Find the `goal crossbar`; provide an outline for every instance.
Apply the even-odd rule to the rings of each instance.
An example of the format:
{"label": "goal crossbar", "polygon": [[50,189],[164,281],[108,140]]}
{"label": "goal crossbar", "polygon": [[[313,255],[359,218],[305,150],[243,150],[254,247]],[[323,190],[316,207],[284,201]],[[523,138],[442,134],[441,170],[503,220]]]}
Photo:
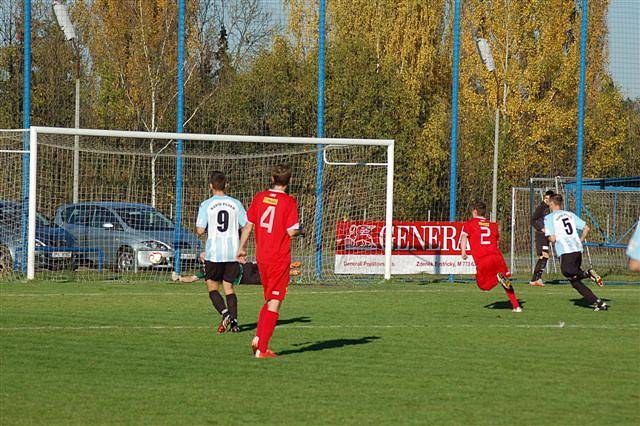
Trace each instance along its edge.
{"label": "goal crossbar", "polygon": [[114,130],[84,129],[33,126],[29,130],[36,133],[81,136],[114,137],[141,139],[189,140],[198,141],[254,143],[287,144],[341,145],[382,146],[390,146],[394,144],[394,140],[390,139],[371,139],[337,138],[292,137],[268,136],[226,135],[206,134],[159,132],[131,131]]}

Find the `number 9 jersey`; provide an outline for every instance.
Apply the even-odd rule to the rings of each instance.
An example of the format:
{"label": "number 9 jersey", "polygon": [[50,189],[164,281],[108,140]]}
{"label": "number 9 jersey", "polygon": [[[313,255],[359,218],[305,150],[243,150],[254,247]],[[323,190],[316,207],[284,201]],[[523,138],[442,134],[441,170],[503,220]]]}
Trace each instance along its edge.
{"label": "number 9 jersey", "polygon": [[256,194],[247,212],[248,221],[253,224],[255,228],[256,250],[256,259],[258,263],[291,263],[291,239],[288,230],[299,230],[298,208],[296,200],[285,192],[276,190],[267,190]]}
{"label": "number 9 jersey", "polygon": [[198,227],[207,229],[207,238],[205,250],[205,260],[211,262],[234,262],[239,248],[239,228],[245,226],[247,219],[246,211],[240,202],[232,197],[215,195],[202,203],[199,209],[196,225]]}
{"label": "number 9 jersey", "polygon": [[586,222],[572,212],[561,210],[557,210],[545,216],[544,224],[546,236],[556,236],[555,249],[557,256],[561,256],[565,254],[583,251],[583,246],[579,236],[579,230],[585,229]]}

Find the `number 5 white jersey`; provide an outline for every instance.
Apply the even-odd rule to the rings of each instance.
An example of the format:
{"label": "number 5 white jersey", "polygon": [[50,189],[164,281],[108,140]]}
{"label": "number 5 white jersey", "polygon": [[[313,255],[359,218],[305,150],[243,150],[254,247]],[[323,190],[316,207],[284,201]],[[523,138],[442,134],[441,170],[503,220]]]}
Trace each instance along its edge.
{"label": "number 5 white jersey", "polygon": [[555,245],[555,249],[558,256],[570,253],[583,251],[583,246],[580,240],[580,232],[586,225],[585,221],[578,217],[574,213],[562,210],[558,210],[545,216],[544,222],[545,236],[555,236],[556,240]]}
{"label": "number 5 white jersey", "polygon": [[246,212],[240,201],[228,196],[218,196],[216,195],[202,203],[199,209],[196,226],[200,228],[207,228],[207,232],[208,236],[205,251],[205,260],[212,262],[230,262],[235,261],[237,252],[239,247],[239,229],[247,224],[247,217]]}

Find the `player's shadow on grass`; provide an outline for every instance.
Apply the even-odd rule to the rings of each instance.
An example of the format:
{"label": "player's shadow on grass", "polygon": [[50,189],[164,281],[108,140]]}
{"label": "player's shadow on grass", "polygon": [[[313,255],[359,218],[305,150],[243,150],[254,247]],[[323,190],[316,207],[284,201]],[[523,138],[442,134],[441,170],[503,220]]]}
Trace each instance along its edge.
{"label": "player's shadow on grass", "polygon": [[[311,318],[307,316],[302,316],[300,317],[295,317],[286,319],[278,320],[277,325],[282,325],[296,323],[311,323]],[[240,325],[241,332],[255,330],[257,327],[257,323],[246,324]]]}
{"label": "player's shadow on grass", "polygon": [[[589,303],[586,299],[581,298],[578,298],[574,299],[570,299],[570,301],[574,303],[575,306],[578,306],[583,308],[594,309],[594,304]],[[601,300],[605,302],[610,302],[610,299],[602,298]]]}
{"label": "player's shadow on grass", "polygon": [[319,351],[329,349],[335,349],[349,346],[367,344],[381,338],[378,336],[367,336],[356,339],[336,339],[321,341],[313,343],[306,342],[301,344],[306,345],[297,349],[292,349],[281,351],[276,354],[280,356],[296,354],[312,351]]}
{"label": "player's shadow on grass", "polygon": [[[484,306],[484,308],[491,309],[500,309],[511,310],[514,308],[513,307],[509,301],[504,301],[503,300],[499,301],[493,302]],[[524,308],[526,301],[518,299],[518,302],[520,306]]]}

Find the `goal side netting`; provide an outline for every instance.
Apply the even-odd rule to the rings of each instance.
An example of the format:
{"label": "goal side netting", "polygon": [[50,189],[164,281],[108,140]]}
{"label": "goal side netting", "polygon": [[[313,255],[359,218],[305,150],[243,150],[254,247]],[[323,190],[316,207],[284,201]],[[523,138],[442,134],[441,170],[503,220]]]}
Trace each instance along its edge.
{"label": "goal side netting", "polygon": [[[199,257],[205,244],[194,233],[199,204],[211,196],[208,184],[212,172],[221,170],[227,177],[227,194],[241,201],[247,209],[254,194],[269,187],[271,170],[275,164],[286,163],[292,167],[293,175],[288,192],[298,200],[300,221],[306,236],[292,239],[293,260],[301,264],[293,280],[335,279],[336,226],[343,221],[390,221],[393,165],[393,140],[337,139],[177,134],[47,128],[33,128],[29,131],[4,132],[0,152],[0,198],[2,213],[0,220],[2,271],[3,276],[25,277],[31,274],[38,278],[58,277],[86,280],[101,280],[113,278],[167,280],[174,270],[184,275],[194,274],[200,268]],[[256,253],[250,245],[250,261]],[[31,240],[33,255],[28,257]]]}
{"label": "goal side netting", "polygon": [[[621,272],[627,269],[626,249],[629,239],[638,223],[640,215],[640,176],[627,178],[583,179],[583,198],[582,217],[591,229],[587,237],[588,256],[595,267],[604,272]],[[531,273],[538,257],[535,251],[534,235],[530,220],[533,212],[543,199],[545,191],[552,190],[563,195],[566,209],[575,211],[577,186],[575,178],[567,177],[532,178],[528,187],[512,187],[510,261],[512,271],[516,273]],[[547,266],[547,272],[560,273],[559,261],[553,255]]]}

